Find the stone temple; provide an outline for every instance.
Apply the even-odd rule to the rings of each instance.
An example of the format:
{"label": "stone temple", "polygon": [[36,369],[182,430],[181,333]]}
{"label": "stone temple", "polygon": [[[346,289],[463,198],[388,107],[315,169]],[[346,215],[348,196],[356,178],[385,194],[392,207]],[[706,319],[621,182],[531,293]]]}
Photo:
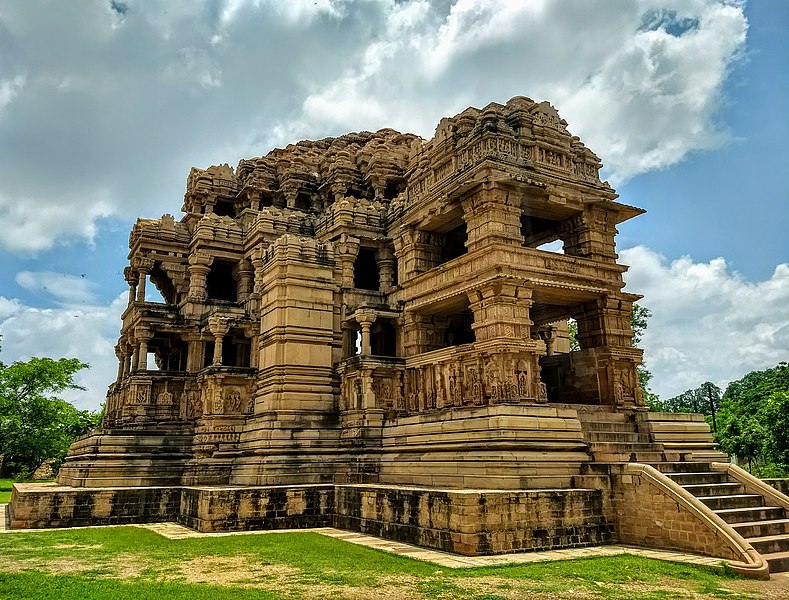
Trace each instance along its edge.
{"label": "stone temple", "polygon": [[[550,104],[519,97],[442,119],[431,141],[386,129],[298,143],[237,164],[190,170],[181,218],[139,219],[130,234],[129,298],[116,351],[119,363],[117,381],[110,386],[102,428],[74,443],[54,485],[16,485],[11,508],[12,527],[35,527],[173,520],[202,531],[333,526],[468,555],[595,545],[618,542],[696,552],[726,559],[737,569],[759,576],[789,566],[784,547],[761,539],[784,535],[789,498],[735,468],[715,448],[702,416],[652,413],[646,409],[636,370],[643,353],[632,345],[631,310],[639,296],[626,292],[615,248],[616,226],[644,211],[617,201],[615,190],[599,179],[600,159],[575,136]],[[571,319],[578,329],[572,348],[567,329]],[[164,302],[146,300],[154,285]]]}

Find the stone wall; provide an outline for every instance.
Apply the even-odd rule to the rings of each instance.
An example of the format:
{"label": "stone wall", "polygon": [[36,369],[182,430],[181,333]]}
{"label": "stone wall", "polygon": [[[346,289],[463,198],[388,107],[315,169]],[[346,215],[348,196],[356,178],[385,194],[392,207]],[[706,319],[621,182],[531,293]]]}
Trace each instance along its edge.
{"label": "stone wall", "polygon": [[495,554],[514,551],[577,547],[610,543],[613,528],[603,516],[601,492],[594,490],[550,490],[482,491],[445,490],[388,486],[349,485],[336,487],[335,526],[412,544],[436,548],[465,555]]}
{"label": "stone wall", "polygon": [[789,495],[789,478],[772,478],[770,479],[763,479],[764,482],[769,485],[786,495]]}
{"label": "stone wall", "polygon": [[334,487],[330,485],[316,486],[305,485],[240,488],[182,488],[180,511],[177,517],[178,522],[201,532],[303,528],[331,526],[334,506]]}
{"label": "stone wall", "polygon": [[181,488],[157,487],[110,488],[74,488],[47,483],[43,484],[14,484],[11,506],[11,528],[43,528],[97,525],[115,525],[167,521],[174,521],[180,509]]}
{"label": "stone wall", "polygon": [[465,555],[491,554],[527,550],[538,550],[598,545],[612,542],[613,527],[603,515],[601,492],[594,490],[463,491],[375,485],[313,485],[246,487],[207,487],[74,489],[50,484],[15,484],[12,506],[11,528],[37,528],[175,521],[202,532],[296,528],[332,526]]}
{"label": "stone wall", "polygon": [[613,518],[617,525],[618,541],[625,544],[697,553],[735,560],[741,560],[740,556],[734,552],[716,530],[706,525],[683,507],[663,490],[638,474],[624,474],[612,475],[613,505],[614,514]]}

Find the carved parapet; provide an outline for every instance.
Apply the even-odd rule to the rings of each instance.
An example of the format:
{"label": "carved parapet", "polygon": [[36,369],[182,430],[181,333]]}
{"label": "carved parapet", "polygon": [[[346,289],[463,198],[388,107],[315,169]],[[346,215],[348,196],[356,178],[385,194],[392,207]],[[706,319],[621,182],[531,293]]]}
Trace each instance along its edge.
{"label": "carved parapet", "polygon": [[387,207],[382,202],[351,198],[345,198],[335,202],[321,215],[316,224],[316,234],[329,234],[335,229],[345,228],[350,229],[360,228],[367,230],[373,230],[380,235],[385,231],[387,220]]}
{"label": "carved parapet", "polygon": [[190,234],[188,227],[183,223],[175,221],[174,217],[169,214],[165,214],[159,219],[138,219],[132,229],[129,240],[130,247],[135,248],[139,243],[143,245],[147,243],[158,245],[164,241],[171,242],[181,245],[189,244]]}
{"label": "carved parapet", "polygon": [[333,265],[335,260],[334,245],[328,242],[322,243],[314,239],[288,234],[282,236],[273,242],[265,251],[262,258],[265,264],[270,264],[275,261],[281,260],[287,262],[292,261],[318,264],[323,265]]}
{"label": "carved parapet", "polygon": [[211,213],[206,215],[201,219],[197,223],[194,234],[194,238],[209,243],[215,242],[226,245],[242,246],[244,240],[242,227],[233,218],[218,215]]}
{"label": "carved parapet", "polygon": [[249,229],[248,236],[257,234],[266,240],[272,240],[281,235],[288,233],[299,235],[312,235],[314,231],[314,217],[303,212],[273,207],[267,207],[260,210],[257,214]]}

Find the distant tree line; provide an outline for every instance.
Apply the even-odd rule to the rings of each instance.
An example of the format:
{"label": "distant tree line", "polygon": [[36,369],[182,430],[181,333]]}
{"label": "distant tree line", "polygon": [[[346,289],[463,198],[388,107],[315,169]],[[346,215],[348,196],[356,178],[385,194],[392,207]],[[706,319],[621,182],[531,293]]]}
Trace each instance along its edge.
{"label": "distant tree line", "polygon": [[658,400],[652,404],[652,409],[670,412],[697,412],[705,415],[714,433],[715,439],[722,450],[735,457],[761,476],[789,476],[789,364],[782,362],[773,368],[750,372],[742,378],[729,384],[724,393],[711,382],[706,382],[696,388],[664,401]]}
{"label": "distant tree line", "polygon": [[11,477],[21,480],[31,477],[37,468],[48,460],[55,471],[63,460],[70,445],[76,438],[97,427],[101,419],[100,413],[79,410],[56,395],[68,389],[82,389],[74,382],[74,376],[88,365],[76,359],[33,358],[26,362],[18,361],[8,366],[0,361],[0,476]]}

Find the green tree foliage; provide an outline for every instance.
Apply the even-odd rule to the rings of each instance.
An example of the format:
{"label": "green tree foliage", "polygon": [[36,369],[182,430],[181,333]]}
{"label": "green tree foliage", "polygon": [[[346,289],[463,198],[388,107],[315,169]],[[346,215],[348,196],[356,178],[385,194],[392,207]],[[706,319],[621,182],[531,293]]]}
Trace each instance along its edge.
{"label": "green tree foliage", "polygon": [[717,414],[720,410],[722,398],[722,390],[713,383],[708,381],[701,384],[699,387],[685,391],[679,395],[668,399],[662,402],[663,410],[670,412],[685,412],[700,413],[707,416],[713,431],[717,431]]}
{"label": "green tree foliage", "polygon": [[789,471],[789,364],[783,362],[771,369],[751,372],[741,379],[730,384],[721,399],[716,440],[724,450],[752,463],[767,465],[771,471]]}
{"label": "green tree foliage", "polygon": [[98,426],[98,414],[80,410],[55,395],[67,389],[82,389],[74,383],[74,374],[89,366],[76,359],[33,358],[26,362],[15,362],[8,366],[0,362],[0,453],[3,457],[2,471],[4,475],[16,475],[30,473],[46,460],[53,459],[57,468],[64,457],[72,440]]}

